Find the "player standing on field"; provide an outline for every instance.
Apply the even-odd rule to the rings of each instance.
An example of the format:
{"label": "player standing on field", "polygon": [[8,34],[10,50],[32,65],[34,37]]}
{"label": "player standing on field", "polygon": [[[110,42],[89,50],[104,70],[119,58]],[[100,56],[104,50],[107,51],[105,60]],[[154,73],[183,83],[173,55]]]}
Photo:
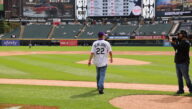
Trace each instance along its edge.
{"label": "player standing on field", "polygon": [[93,43],[91,53],[88,64],[90,67],[92,58],[93,58],[93,63],[95,64],[97,73],[97,88],[99,92],[99,94],[104,94],[103,89],[104,91],[104,85],[105,75],[107,67],[108,61],[108,55],[110,55],[110,60],[111,64],[113,62],[112,53],[112,49],[110,43],[104,40],[105,38],[105,33],[103,32],[99,32],[98,35],[98,40]]}

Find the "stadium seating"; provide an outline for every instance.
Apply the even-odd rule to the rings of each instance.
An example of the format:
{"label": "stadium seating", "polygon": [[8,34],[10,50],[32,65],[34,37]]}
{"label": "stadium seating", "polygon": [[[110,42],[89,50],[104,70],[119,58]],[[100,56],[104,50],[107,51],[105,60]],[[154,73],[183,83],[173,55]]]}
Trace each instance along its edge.
{"label": "stadium seating", "polygon": [[1,37],[4,38],[11,38],[13,34],[14,36],[15,34],[16,38],[19,38],[20,30],[19,26],[18,28],[15,29],[8,33],[7,33],[3,36]]}
{"label": "stadium seating", "polygon": [[[101,31],[104,32],[108,33],[111,35],[119,36],[123,36],[140,35],[138,36],[145,35],[165,35],[169,34],[169,33],[173,26],[173,24],[154,24],[134,25],[123,25],[117,24],[119,25],[109,24],[103,24],[85,25],[87,26],[80,24],[65,24],[57,26],[54,29],[52,25],[42,24],[31,24],[25,26],[24,31],[20,38],[24,38],[45,39],[49,38],[56,39],[96,39],[97,37],[97,33]],[[19,38],[20,32],[20,28],[16,28],[16,29],[12,31],[9,33],[5,34],[2,38],[11,38],[11,35],[16,35],[17,38]]]}
{"label": "stadium seating", "polygon": [[170,31],[173,25],[174,24],[144,24],[146,25],[142,25],[142,27],[138,29],[139,33],[139,35],[167,35]]}
{"label": "stadium seating", "polygon": [[119,36],[124,35],[129,35],[127,36],[131,35],[131,34],[135,29],[136,31],[137,26],[125,25],[117,25],[117,27],[115,28],[116,29],[111,32],[113,36],[114,35],[121,35]]}
{"label": "stadium seating", "polygon": [[69,24],[65,25],[60,25],[57,27],[56,27],[52,36],[52,38],[61,39],[72,39],[76,38],[77,34],[80,32],[83,27],[83,25],[77,24],[73,25],[75,24]]}
{"label": "stadium seating", "polygon": [[23,34],[23,38],[48,38],[49,33],[51,30],[52,26],[51,25],[39,24],[31,24],[33,25],[28,25],[26,26]]}
{"label": "stadium seating", "polygon": [[77,38],[82,39],[88,39],[97,38],[97,33],[100,32],[110,32],[112,28],[114,25],[110,24],[103,25],[99,24],[95,24],[97,25],[88,25],[85,29],[83,33],[82,31],[82,34]]}
{"label": "stadium seating", "polygon": [[181,23],[180,28],[179,26],[179,31],[182,30],[184,30],[188,32],[188,34],[192,33],[192,23]]}

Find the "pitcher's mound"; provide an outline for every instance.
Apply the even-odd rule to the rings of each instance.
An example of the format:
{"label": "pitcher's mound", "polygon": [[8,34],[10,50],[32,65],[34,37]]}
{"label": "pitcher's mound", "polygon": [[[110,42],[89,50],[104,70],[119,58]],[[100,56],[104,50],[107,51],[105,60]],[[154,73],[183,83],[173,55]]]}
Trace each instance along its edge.
{"label": "pitcher's mound", "polygon": [[161,95],[133,95],[131,96],[126,96],[113,99],[110,102],[112,105],[118,107],[122,109],[192,109],[192,97],[177,96]]}
{"label": "pitcher's mound", "polygon": [[[145,65],[150,64],[150,62],[135,60],[131,59],[117,58],[113,58],[113,63],[108,62],[110,66],[111,65]],[[88,62],[88,60],[83,60],[85,61],[80,61],[76,63],[83,64],[87,64]]]}

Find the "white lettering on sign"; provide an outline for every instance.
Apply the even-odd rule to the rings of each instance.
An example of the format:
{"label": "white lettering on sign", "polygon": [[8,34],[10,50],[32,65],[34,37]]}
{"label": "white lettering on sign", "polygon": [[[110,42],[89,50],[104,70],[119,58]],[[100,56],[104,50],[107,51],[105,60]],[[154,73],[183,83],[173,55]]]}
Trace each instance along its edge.
{"label": "white lettering on sign", "polygon": [[69,3],[71,1],[69,0],[50,0],[51,3]]}

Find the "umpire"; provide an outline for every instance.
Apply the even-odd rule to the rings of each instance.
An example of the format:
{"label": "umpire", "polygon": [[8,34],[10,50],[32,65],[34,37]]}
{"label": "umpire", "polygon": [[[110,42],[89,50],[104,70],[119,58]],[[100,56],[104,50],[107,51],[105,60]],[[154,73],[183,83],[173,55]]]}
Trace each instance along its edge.
{"label": "umpire", "polygon": [[178,94],[182,94],[184,93],[184,89],[183,78],[183,76],[186,81],[187,86],[189,89],[189,91],[192,95],[192,85],[189,74],[189,69],[190,59],[189,55],[190,49],[190,43],[187,37],[187,32],[183,30],[181,30],[180,33],[176,34],[178,35],[178,38],[176,39],[172,39],[171,43],[175,51],[175,58],[174,60],[176,64],[176,71],[178,80],[179,90],[175,93]]}

